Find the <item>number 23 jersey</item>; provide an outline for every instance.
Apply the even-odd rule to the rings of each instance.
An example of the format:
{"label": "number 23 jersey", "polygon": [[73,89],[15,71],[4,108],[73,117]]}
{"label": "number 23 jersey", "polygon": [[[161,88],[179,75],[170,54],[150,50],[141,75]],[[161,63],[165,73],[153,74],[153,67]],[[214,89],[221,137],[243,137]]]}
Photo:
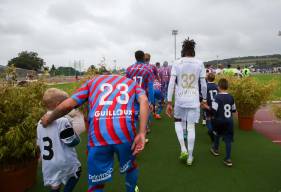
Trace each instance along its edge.
{"label": "number 23 jersey", "polygon": [[136,118],[138,113],[137,108],[138,102],[137,102],[140,95],[145,94],[144,90],[139,87],[136,82],[131,79],[122,76],[114,75],[100,75],[88,81],[77,90],[77,92],[71,97],[80,105],[88,100],[88,107],[89,111],[88,118],[89,125],[88,136],[88,146],[92,147],[95,146],[104,146],[112,144],[119,144],[132,142],[136,133]]}
{"label": "number 23 jersey", "polygon": [[205,68],[204,67],[203,62],[195,58],[183,57],[175,62],[172,67],[171,74],[171,76],[176,76],[177,82],[176,81],[175,98],[175,105],[179,105],[183,108],[197,108],[200,106],[199,97],[199,89],[198,82],[200,78],[205,78],[206,74]]}
{"label": "number 23 jersey", "polygon": [[75,174],[78,170],[81,165],[78,159],[76,151],[74,147],[69,147],[65,144],[63,142],[60,137],[61,132],[66,129],[72,128],[72,125],[66,117],[63,117],[56,120],[51,124],[47,127],[45,129],[39,121],[37,128],[37,144],[40,148],[40,154],[42,161],[42,171],[43,175],[44,185],[55,185],[67,182],[70,177],[75,176]]}

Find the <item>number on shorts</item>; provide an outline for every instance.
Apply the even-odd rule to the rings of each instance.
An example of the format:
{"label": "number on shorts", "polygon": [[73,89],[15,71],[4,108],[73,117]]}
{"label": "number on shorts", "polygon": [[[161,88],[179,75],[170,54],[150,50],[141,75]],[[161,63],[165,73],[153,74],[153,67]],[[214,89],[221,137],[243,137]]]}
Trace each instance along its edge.
{"label": "number on shorts", "polygon": [[181,79],[182,77],[182,87],[187,89],[194,88],[193,86],[193,82],[194,83],[196,78],[195,75],[196,74],[182,74]]}
{"label": "number on shorts", "polygon": [[[112,93],[113,89],[113,86],[111,84],[105,83],[103,84],[102,84],[100,89],[101,89],[102,92],[105,92],[103,96],[102,96],[100,101],[100,105],[110,105],[114,102],[111,100],[104,100]],[[119,96],[116,99],[119,104],[127,104],[129,100],[128,89],[128,85],[123,83],[119,84],[117,84],[117,89],[120,91],[121,95]],[[121,97],[122,94],[123,96],[124,94],[124,98]],[[123,88],[124,88],[124,90],[120,90]],[[106,88],[107,86],[107,90]]]}
{"label": "number on shorts", "polygon": [[211,99],[211,101],[214,101],[214,98],[217,94],[217,90],[210,90],[209,92]]}
{"label": "number on shorts", "polygon": [[136,83],[137,81],[137,83],[140,87],[142,85],[143,77],[141,76],[134,76],[133,78]]}
{"label": "number on shorts", "polygon": [[230,118],[231,116],[231,105],[227,104],[225,105],[224,106],[224,115],[226,118]]}
{"label": "number on shorts", "polygon": [[48,155],[43,154],[43,159],[46,160],[51,160],[53,158],[54,154],[53,149],[52,150],[53,144],[51,138],[47,137],[43,137],[43,140],[44,144],[47,142],[49,144],[45,145],[44,145],[44,150],[48,152]]}

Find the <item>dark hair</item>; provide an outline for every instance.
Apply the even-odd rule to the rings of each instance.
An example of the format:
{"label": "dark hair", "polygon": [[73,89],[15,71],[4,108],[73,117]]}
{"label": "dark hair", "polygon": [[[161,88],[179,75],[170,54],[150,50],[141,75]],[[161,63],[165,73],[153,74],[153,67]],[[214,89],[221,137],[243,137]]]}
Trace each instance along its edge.
{"label": "dark hair", "polygon": [[182,57],[189,56],[194,57],[195,55],[195,46],[196,44],[194,40],[192,39],[188,39],[190,38],[186,39],[185,39],[182,45],[181,55]]}
{"label": "dark hair", "polygon": [[160,67],[160,63],[158,62],[157,61],[155,65],[157,66],[155,67]]}
{"label": "dark hair", "polygon": [[140,50],[139,50],[135,52],[135,57],[136,61],[140,62],[144,62],[144,52]]}
{"label": "dark hair", "polygon": [[209,82],[213,82],[215,79],[215,74],[213,73],[209,73],[207,77],[207,79]]}
{"label": "dark hair", "polygon": [[230,68],[231,68],[231,64],[228,64],[227,67]]}
{"label": "dark hair", "polygon": [[228,83],[227,79],[223,78],[221,79],[220,79],[218,83],[218,87],[223,90],[227,90],[228,88]]}

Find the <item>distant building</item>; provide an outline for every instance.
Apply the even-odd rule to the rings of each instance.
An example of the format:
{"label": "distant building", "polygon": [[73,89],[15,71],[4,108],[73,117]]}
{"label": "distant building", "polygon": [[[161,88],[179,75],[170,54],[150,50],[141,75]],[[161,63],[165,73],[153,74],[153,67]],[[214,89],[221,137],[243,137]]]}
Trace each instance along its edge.
{"label": "distant building", "polygon": [[[29,77],[33,76],[31,77],[35,78],[37,77],[37,72],[33,70],[22,69],[20,68],[16,68],[17,80],[21,81],[22,80],[26,80],[27,77],[31,78]],[[3,73],[4,75],[5,69],[8,67],[6,66],[1,66],[0,64],[0,77]]]}

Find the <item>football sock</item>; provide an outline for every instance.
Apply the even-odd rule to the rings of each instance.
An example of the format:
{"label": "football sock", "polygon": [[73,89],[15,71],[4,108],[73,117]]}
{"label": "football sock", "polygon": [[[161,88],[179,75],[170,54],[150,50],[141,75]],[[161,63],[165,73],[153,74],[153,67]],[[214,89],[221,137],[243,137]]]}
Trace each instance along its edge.
{"label": "football sock", "polygon": [[227,141],[225,141],[226,147],[226,160],[232,159],[231,158],[231,142]]}
{"label": "football sock", "polygon": [[50,192],[60,192],[60,188],[58,189],[51,189]]}
{"label": "football sock", "polygon": [[64,187],[64,192],[72,192],[74,188],[79,180],[81,173],[81,168],[78,168],[80,169],[76,172],[76,176],[78,177],[72,177],[69,179]]}
{"label": "football sock", "polygon": [[188,123],[187,126],[188,137],[187,138],[187,142],[189,157],[189,159],[192,159],[193,157],[193,152],[195,140],[195,124],[193,123]]}
{"label": "football sock", "polygon": [[181,152],[187,152],[187,151],[184,140],[183,131],[182,122],[175,122],[175,129],[179,143],[181,148]]}
{"label": "football sock", "polygon": [[213,135],[211,120],[206,120],[206,125],[208,129],[208,133],[210,137],[212,142],[214,141],[214,133]]}
{"label": "football sock", "polygon": [[133,192],[135,191],[136,183],[137,185],[138,173],[138,169],[134,168],[134,169],[127,172],[126,175],[126,191],[129,192]]}

